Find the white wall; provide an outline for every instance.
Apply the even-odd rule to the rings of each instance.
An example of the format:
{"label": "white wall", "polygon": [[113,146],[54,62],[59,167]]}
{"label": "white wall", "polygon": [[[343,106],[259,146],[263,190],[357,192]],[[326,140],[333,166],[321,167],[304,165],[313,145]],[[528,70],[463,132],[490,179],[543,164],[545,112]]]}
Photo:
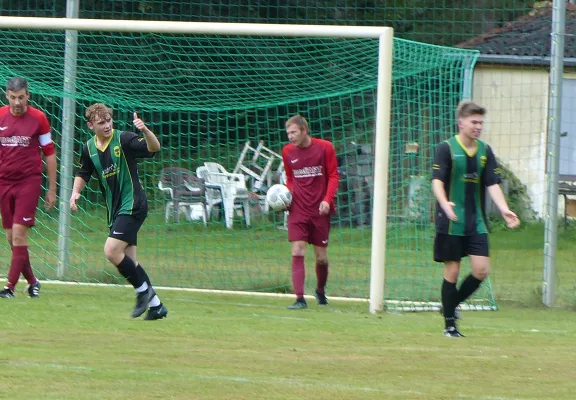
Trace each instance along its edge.
{"label": "white wall", "polygon": [[497,155],[527,187],[532,201],[532,207],[541,216],[545,206],[545,178],[546,160],[545,156],[546,142],[549,76],[545,69],[484,65],[479,64],[474,71],[473,100],[486,107],[488,111],[486,127],[482,139],[491,145]]}

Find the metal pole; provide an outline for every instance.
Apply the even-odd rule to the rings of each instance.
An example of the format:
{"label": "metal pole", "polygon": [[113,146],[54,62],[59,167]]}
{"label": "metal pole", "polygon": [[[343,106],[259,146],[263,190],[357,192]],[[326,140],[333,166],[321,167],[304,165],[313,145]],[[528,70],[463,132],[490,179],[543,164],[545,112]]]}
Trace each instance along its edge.
{"label": "metal pole", "polygon": [[[78,32],[74,30],[66,30],[65,35],[64,80],[63,85],[64,91],[62,117],[62,128],[60,170],[60,177],[58,243],[58,259],[57,278],[63,278],[69,262],[69,240],[71,219],[69,201],[72,190],[73,163],[74,145],[75,113],[76,104],[74,99],[76,84]],[[79,0],[67,0],[66,18],[79,18]]]}
{"label": "metal pole", "polygon": [[555,296],[555,280],[558,215],[558,190],[561,113],[561,105],[563,69],[566,0],[553,0],[553,6],[551,40],[550,84],[549,95],[547,155],[547,182],[548,186],[545,219],[543,285],[542,302],[549,307],[553,307]]}
{"label": "metal pole", "polygon": [[370,302],[369,309],[372,314],[384,310],[384,286],[387,218],[389,149],[392,79],[393,31],[391,29],[380,36],[379,43],[378,75],[377,82],[376,134],[375,145],[373,212],[370,293]]}
{"label": "metal pole", "polygon": [[462,100],[471,100],[472,96],[473,78],[474,66],[478,57],[478,54],[470,54],[466,56],[463,62],[464,70],[463,82],[462,91]]}

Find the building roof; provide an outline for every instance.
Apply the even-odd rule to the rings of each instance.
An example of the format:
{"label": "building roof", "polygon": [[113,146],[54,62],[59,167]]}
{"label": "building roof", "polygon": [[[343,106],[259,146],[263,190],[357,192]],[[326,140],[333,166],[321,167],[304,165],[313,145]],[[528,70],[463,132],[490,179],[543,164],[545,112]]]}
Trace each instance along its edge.
{"label": "building roof", "polygon": [[[458,47],[479,50],[483,56],[510,56],[544,58],[550,57],[552,20],[552,2],[548,2],[524,16],[503,26],[459,44],[455,46]],[[566,4],[565,43],[565,49],[564,58],[576,59],[576,4]]]}

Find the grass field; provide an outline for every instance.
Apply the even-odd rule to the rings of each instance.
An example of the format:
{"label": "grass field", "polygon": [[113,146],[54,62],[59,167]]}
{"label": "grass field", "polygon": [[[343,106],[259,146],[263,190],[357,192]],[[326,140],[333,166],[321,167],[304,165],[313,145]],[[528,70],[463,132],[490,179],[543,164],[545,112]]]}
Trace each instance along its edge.
{"label": "grass field", "polygon": [[[245,229],[237,219],[234,230],[224,229],[221,223],[211,222],[207,228],[198,223],[166,224],[158,213],[152,213],[139,235],[139,260],[149,272],[156,285],[244,291],[291,292],[290,263],[290,250],[285,231],[274,228],[282,221],[279,215],[266,220],[255,219],[253,227]],[[510,301],[525,306],[541,304],[544,230],[542,224],[524,224],[520,230],[497,230],[490,236],[493,273],[490,278],[496,299]],[[437,300],[442,276],[442,266],[431,261],[433,233],[430,229],[419,229],[414,223],[398,224],[390,223],[387,234],[386,269],[386,296],[398,300]],[[331,234],[329,293],[333,296],[367,298],[370,284],[371,229],[334,228]],[[72,225],[69,254],[70,262],[63,279],[74,281],[100,283],[125,283],[103,256],[103,246],[107,233],[102,214],[75,214]],[[33,231],[31,248],[33,265],[42,279],[56,279],[58,248],[57,220],[42,215],[41,224]],[[557,267],[557,306],[576,307],[576,270],[573,266],[573,250],[576,246],[576,228],[570,226],[566,232],[559,229]],[[9,260],[9,248],[0,240],[0,259]],[[311,250],[307,259],[308,278],[314,278]],[[310,294],[315,280],[307,279],[307,289]],[[481,295],[485,298],[490,297],[485,290]]]}
{"label": "grass field", "polygon": [[[41,299],[32,300],[19,293],[16,299],[0,301],[0,399],[283,399],[423,399],[522,400],[573,399],[576,392],[576,320],[574,314],[576,279],[573,257],[576,240],[575,228],[559,231],[557,272],[557,308],[545,309],[541,306],[543,225],[529,224],[516,231],[496,231],[491,235],[493,267],[492,284],[499,307],[498,312],[465,312],[460,328],[469,337],[451,340],[442,336],[442,321],[437,312],[405,313],[394,311],[371,316],[366,302],[333,300],[328,308],[319,308],[312,299],[308,310],[292,311],[285,309],[294,299],[283,294],[239,295],[166,289],[157,289],[170,312],[166,321],[131,320],[128,316],[135,299],[131,289],[118,286],[63,285],[44,281]],[[140,258],[157,285],[184,286],[270,292],[290,291],[289,249],[284,231],[258,224],[249,229],[235,229],[233,233],[216,224],[205,228],[197,224],[168,225],[151,218],[141,235]],[[387,234],[387,296],[438,296],[442,267],[430,262],[431,232],[392,224]],[[334,229],[330,251],[331,267],[328,295],[367,298],[369,283],[370,233],[369,229]],[[88,282],[123,283],[103,257],[102,246],[107,233],[96,216],[74,223],[68,278]],[[54,278],[57,249],[55,222],[47,222],[35,229],[32,247],[34,267],[42,278]],[[312,265],[308,264],[308,294],[314,282]],[[8,260],[8,249],[2,248],[2,258]]]}
{"label": "grass field", "polygon": [[333,301],[329,307],[319,308],[312,300],[308,310],[292,311],[285,309],[292,299],[276,296],[227,295],[157,290],[170,311],[168,319],[157,321],[132,320],[128,316],[134,301],[132,290],[125,288],[45,285],[40,299],[32,300],[22,296],[1,302],[2,326],[0,330],[0,399],[25,400],[32,398],[49,400],[116,399],[403,399],[543,400],[548,399],[573,399],[576,388],[576,319],[571,311],[513,307],[504,302],[498,312],[465,312],[461,327],[467,338],[446,339],[441,333],[441,317],[436,313],[390,313],[370,315],[366,303]]}

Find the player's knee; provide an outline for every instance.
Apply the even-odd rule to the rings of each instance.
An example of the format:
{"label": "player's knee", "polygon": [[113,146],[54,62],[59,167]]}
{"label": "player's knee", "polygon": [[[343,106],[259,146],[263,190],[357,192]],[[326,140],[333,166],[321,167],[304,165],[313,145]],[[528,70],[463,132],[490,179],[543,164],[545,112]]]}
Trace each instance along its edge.
{"label": "player's knee", "polygon": [[490,272],[490,270],[489,266],[485,266],[487,267],[484,267],[473,269],[472,274],[475,278],[482,281],[486,279],[488,276]]}
{"label": "player's knee", "polygon": [[447,281],[452,282],[456,282],[458,278],[460,270],[460,262],[455,262],[449,261],[451,262],[445,262],[444,275],[444,277]]}
{"label": "player's knee", "polygon": [[115,265],[116,265],[121,262],[124,257],[124,253],[120,250],[114,247],[115,246],[105,245],[104,248],[104,253],[106,257],[109,261]]}
{"label": "player's knee", "polygon": [[316,260],[316,264],[319,266],[327,266],[328,264],[328,259],[326,258],[317,258]]}
{"label": "player's knee", "polygon": [[105,247],[104,249],[104,253],[109,262],[113,262],[114,254],[112,250],[108,248]]}
{"label": "player's knee", "polygon": [[291,250],[292,252],[292,256],[305,256],[306,254],[306,242],[302,241],[294,241],[296,242],[292,242]]}
{"label": "player's knee", "polygon": [[9,238],[7,235],[8,242],[12,245],[10,246],[24,246],[28,245],[28,241],[27,228],[23,228],[25,229],[13,229],[11,234]]}

